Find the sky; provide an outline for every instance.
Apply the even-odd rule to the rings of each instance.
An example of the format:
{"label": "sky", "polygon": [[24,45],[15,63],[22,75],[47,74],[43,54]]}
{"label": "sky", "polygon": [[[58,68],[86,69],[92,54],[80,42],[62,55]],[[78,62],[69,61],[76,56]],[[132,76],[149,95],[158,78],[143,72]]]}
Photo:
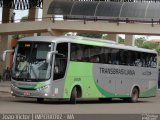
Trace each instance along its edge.
{"label": "sky", "polygon": [[[14,10],[15,14],[16,12],[15,19],[15,20],[19,20],[23,17],[28,15],[28,10]],[[160,36],[148,36],[140,35],[136,35],[135,38],[144,37],[148,40],[155,39],[160,39]],[[40,8],[38,14],[39,12],[38,17],[38,18],[42,18],[42,8],[41,10]],[[0,8],[0,23],[2,20],[2,8]],[[123,35],[119,35],[123,38],[125,38],[125,36]]]}
{"label": "sky", "polygon": [[[15,14],[15,19],[20,19],[25,16],[27,16],[28,12],[28,10],[20,10],[22,11],[18,10],[15,10],[16,16]],[[2,8],[0,8],[0,21],[2,21]]]}
{"label": "sky", "polygon": [[[14,10],[15,14],[16,12],[15,16],[15,20],[19,20],[23,17],[28,15],[28,10]],[[39,9],[38,14],[39,12],[38,17],[38,18],[42,18],[42,9]],[[0,21],[2,21],[2,8],[0,8]]]}

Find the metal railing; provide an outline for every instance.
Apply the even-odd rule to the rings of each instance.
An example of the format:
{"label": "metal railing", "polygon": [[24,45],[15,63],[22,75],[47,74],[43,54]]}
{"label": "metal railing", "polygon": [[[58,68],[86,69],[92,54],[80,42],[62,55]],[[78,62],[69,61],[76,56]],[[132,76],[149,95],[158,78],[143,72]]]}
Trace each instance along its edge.
{"label": "metal railing", "polygon": [[[106,21],[112,23],[117,23],[115,24],[119,25],[119,23],[124,23],[129,24],[127,23],[133,24],[135,23],[150,24],[152,25],[152,27],[156,24],[160,24],[160,18],[154,19],[140,18],[136,19],[138,18],[124,18],[108,17],[103,17],[87,16],[60,16],[62,17],[56,16],[52,16],[50,17],[34,18],[29,18],[22,21],[20,20],[22,19],[18,19],[14,20],[14,23],[26,22],[37,21],[42,21],[48,19],[51,21],[53,21],[53,23],[60,20],[63,21],[83,21],[85,25],[87,22],[88,21],[95,21],[93,22],[100,21]],[[1,24],[7,23],[11,23],[11,20],[7,21],[3,21],[3,23],[2,22],[1,20],[0,22]]]}
{"label": "metal railing", "polygon": [[160,2],[160,0],[65,0],[68,1],[94,1],[92,2],[97,1],[103,1],[110,2],[108,1],[115,2]]}
{"label": "metal railing", "polygon": [[[0,7],[6,7],[11,9],[20,10],[25,10],[30,9],[36,7],[41,8],[42,10],[43,6],[43,0],[0,0]],[[103,1],[110,2],[108,1],[117,2],[150,2],[148,3],[153,2],[160,2],[160,0],[65,0],[68,1],[94,1],[92,2],[97,1]]]}

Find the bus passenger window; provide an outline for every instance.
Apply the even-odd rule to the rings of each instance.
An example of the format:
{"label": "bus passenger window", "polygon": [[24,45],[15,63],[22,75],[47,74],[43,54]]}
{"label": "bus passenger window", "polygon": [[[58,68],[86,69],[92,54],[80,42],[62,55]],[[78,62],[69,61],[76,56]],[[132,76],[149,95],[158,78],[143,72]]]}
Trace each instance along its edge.
{"label": "bus passenger window", "polygon": [[127,65],[132,66],[134,66],[134,55],[132,51],[128,51],[128,54]]}
{"label": "bus passenger window", "polygon": [[156,55],[152,54],[150,56],[149,64],[151,68],[156,68],[157,64],[156,63],[157,59]]}
{"label": "bus passenger window", "polygon": [[120,59],[119,60],[119,64],[122,65],[127,65],[127,61],[128,63],[127,58],[128,58],[127,55],[127,51],[125,50],[120,50],[119,55]]}
{"label": "bus passenger window", "polygon": [[139,52],[138,51],[135,55],[135,66],[137,66],[141,67],[142,65],[141,53]]}

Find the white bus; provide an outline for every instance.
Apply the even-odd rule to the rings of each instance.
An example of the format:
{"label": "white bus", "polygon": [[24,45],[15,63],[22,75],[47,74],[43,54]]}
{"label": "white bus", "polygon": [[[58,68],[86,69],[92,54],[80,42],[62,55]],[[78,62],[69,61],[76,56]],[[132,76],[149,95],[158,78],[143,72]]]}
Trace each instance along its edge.
{"label": "white bus", "polygon": [[[113,98],[120,98],[132,102],[137,102],[139,97],[152,97],[156,96],[158,77],[157,56],[157,52],[153,50],[144,49],[135,47],[120,45],[113,42],[102,40],[80,37],[66,37],[40,36],[38,37],[27,37],[19,40],[16,47],[14,51],[14,55],[12,73],[11,87],[11,91],[12,95],[22,97],[27,97],[36,98],[38,102],[43,102],[45,98],[60,99],[64,99],[69,100],[73,103],[76,103],[77,98],[87,99],[94,98],[98,98],[101,100],[110,100]],[[5,59],[5,54],[9,51],[5,51],[3,57]]]}

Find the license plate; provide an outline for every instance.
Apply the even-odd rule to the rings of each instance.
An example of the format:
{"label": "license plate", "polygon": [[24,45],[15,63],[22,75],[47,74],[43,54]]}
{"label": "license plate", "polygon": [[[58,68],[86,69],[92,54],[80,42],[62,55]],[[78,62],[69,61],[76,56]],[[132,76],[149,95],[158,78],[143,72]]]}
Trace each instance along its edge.
{"label": "license plate", "polygon": [[30,96],[30,93],[28,92],[24,92],[24,96]]}

